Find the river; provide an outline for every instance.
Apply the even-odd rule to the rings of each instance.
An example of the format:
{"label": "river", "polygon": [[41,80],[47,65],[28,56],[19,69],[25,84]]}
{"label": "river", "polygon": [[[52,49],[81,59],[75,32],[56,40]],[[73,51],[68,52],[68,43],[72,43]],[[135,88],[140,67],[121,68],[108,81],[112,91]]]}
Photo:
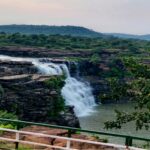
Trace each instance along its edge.
{"label": "river", "polygon": [[[80,120],[80,124],[83,129],[93,130],[98,131],[102,131],[121,134],[136,136],[141,137],[150,138],[150,131],[146,131],[145,129],[138,131],[135,130],[135,126],[133,122],[131,123],[126,124],[120,129],[116,129],[108,130],[104,129],[104,122],[106,122],[108,120],[112,120],[115,118],[115,114],[114,110],[116,109],[127,112],[130,112],[134,110],[134,104],[130,103],[125,103],[127,104],[114,104],[100,105],[95,107],[95,112],[91,113],[91,115],[79,118]],[[106,136],[101,136],[102,138],[106,138],[110,141],[108,142],[118,143],[119,145],[119,143],[123,144],[124,143],[124,139],[120,138],[115,138],[113,137],[109,138]]]}

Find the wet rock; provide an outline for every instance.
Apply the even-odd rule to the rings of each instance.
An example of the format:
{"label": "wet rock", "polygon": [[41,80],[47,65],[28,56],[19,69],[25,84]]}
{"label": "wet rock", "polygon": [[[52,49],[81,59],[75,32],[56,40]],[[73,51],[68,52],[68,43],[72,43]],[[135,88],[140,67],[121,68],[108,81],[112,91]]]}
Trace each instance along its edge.
{"label": "wet rock", "polygon": [[30,62],[22,61],[16,62],[18,61],[11,61],[7,60],[3,61],[0,60],[0,76],[4,76],[24,74],[30,74],[37,73],[37,68],[35,68],[35,66]]}
{"label": "wet rock", "polygon": [[74,106],[67,106],[65,109],[65,111],[61,113],[61,116],[58,121],[59,121],[60,124],[67,126],[79,128],[80,126],[78,119],[75,114],[74,111]]}

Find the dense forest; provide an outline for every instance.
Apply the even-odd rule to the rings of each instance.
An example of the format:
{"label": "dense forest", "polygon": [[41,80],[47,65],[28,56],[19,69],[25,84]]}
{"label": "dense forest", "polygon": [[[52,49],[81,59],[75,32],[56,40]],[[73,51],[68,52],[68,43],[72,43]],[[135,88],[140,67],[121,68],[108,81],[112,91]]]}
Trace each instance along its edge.
{"label": "dense forest", "polygon": [[99,51],[101,49],[106,49],[119,50],[123,52],[124,50],[125,52],[127,51],[131,53],[137,53],[143,50],[148,51],[150,47],[150,42],[146,41],[137,40],[131,39],[133,40],[125,39],[121,39],[113,37],[101,37],[97,38],[79,37],[74,37],[67,35],[46,35],[42,34],[38,35],[35,34],[29,35],[17,33],[11,34],[7,34],[3,32],[1,32],[0,35],[0,46],[16,46],[14,45],[21,46],[26,46],[39,47],[43,47],[51,49],[59,49],[72,51],[77,50]]}

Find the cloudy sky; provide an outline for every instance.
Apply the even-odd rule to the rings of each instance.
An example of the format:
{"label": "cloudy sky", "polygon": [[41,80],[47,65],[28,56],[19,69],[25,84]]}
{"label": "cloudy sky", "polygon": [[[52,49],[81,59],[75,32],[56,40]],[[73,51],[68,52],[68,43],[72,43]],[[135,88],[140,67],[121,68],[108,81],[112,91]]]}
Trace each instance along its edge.
{"label": "cloudy sky", "polygon": [[117,32],[126,33],[141,34],[145,34],[150,33],[150,0],[0,0],[0,24],[35,24],[58,25],[78,25],[87,27],[95,30],[101,32]]}

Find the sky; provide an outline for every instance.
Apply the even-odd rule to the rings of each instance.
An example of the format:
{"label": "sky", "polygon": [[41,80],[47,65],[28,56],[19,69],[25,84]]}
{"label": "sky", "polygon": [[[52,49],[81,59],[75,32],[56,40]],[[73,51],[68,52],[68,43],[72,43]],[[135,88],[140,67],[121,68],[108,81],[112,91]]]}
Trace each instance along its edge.
{"label": "sky", "polygon": [[51,25],[68,25],[83,26],[100,32],[115,33],[119,33],[142,34],[150,34],[150,0],[0,0],[0,25],[11,24],[28,24]]}

